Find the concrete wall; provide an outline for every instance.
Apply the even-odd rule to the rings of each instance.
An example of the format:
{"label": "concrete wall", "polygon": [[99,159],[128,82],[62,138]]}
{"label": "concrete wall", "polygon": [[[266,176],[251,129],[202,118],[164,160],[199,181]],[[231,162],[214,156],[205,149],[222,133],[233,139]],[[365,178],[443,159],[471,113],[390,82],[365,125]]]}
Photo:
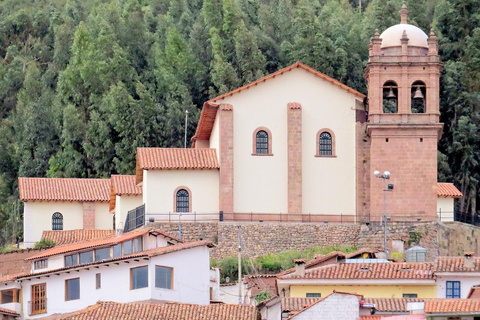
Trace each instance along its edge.
{"label": "concrete wall", "polygon": [[115,229],[124,229],[125,223],[127,217],[128,211],[134,209],[139,206],[143,204],[143,199],[142,195],[134,196],[128,195],[124,195],[120,196],[118,195],[116,196],[115,219],[115,225],[116,223]]}
{"label": "concrete wall", "polygon": [[454,221],[454,198],[448,198],[440,197],[438,198],[437,199],[437,210],[439,218],[441,221],[448,222]]}
{"label": "concrete wall", "polygon": [[334,293],[330,296],[295,316],[291,319],[298,320],[309,320],[313,319],[332,320],[336,320],[340,319],[347,320],[355,320],[359,319],[359,298],[354,295],[350,295]]}
{"label": "concrete wall", "polygon": [[[240,93],[226,98],[220,102],[233,105],[234,121],[234,212],[281,213],[288,213],[287,198],[288,193],[287,178],[287,103],[296,101],[302,105],[303,194],[303,212],[315,214],[337,214],[354,215],[355,208],[355,97],[343,90],[301,69],[295,69]],[[325,158],[316,156],[316,134],[322,128],[332,129],[335,135],[337,157]],[[260,127],[266,127],[272,132],[272,156],[253,156],[253,132]]]}
{"label": "concrete wall", "polygon": [[[177,302],[201,304],[205,305],[209,303],[209,256],[207,247],[198,247],[165,255],[154,257],[149,261],[131,261],[127,263],[120,262],[120,265],[101,266],[97,269],[82,270],[72,273],[62,273],[53,277],[43,277],[22,282],[23,310],[28,310],[28,303],[31,299],[31,286],[40,283],[47,283],[47,313],[33,316],[25,315],[27,319],[34,319],[57,313],[66,313],[82,309],[108,297],[108,301],[125,302],[141,301],[152,299],[173,301]],[[173,290],[155,288],[155,265],[166,266],[174,268]],[[148,287],[134,290],[130,290],[130,268],[148,265],[149,274]],[[71,301],[65,301],[65,279],[80,278],[80,299]],[[101,273],[101,289],[95,290],[95,281],[96,273]]]}
{"label": "concrete wall", "polygon": [[99,202],[95,203],[95,228],[98,229],[112,229],[114,228],[113,223],[113,216],[114,215],[109,212],[109,203],[107,202]]}
{"label": "concrete wall", "polygon": [[[143,200],[146,206],[146,214],[166,214],[174,212],[175,190],[179,187],[187,187],[191,192],[191,204],[192,212],[203,213],[213,213],[218,217],[219,208],[218,199],[219,189],[218,170],[144,170]],[[168,220],[168,215],[154,217],[158,221],[162,216],[164,220]]]}

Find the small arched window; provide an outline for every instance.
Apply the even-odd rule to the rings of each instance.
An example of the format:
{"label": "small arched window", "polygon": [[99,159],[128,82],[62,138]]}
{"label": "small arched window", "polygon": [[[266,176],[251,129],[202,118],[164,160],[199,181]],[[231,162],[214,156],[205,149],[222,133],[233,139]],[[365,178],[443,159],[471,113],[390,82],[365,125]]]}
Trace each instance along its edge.
{"label": "small arched window", "polygon": [[420,81],[416,81],[412,84],[411,91],[411,112],[414,113],[425,113],[426,111],[426,86],[424,82]]}
{"label": "small arched window", "polygon": [[319,157],[334,157],[336,156],[335,151],[335,136],[332,130],[325,128],[318,131],[317,134],[316,145],[317,143],[316,150],[316,156]]}
{"label": "small arched window", "polygon": [[398,87],[396,83],[392,81],[388,81],[384,84],[383,89],[383,113],[387,114],[396,113],[398,112]]}
{"label": "small arched window", "polygon": [[253,151],[252,155],[268,156],[272,156],[272,136],[270,130],[264,127],[259,127],[254,131],[253,138]]}
{"label": "small arched window", "polygon": [[176,201],[175,212],[190,212],[190,193],[186,189],[182,188],[176,191]]}
{"label": "small arched window", "polygon": [[61,213],[57,212],[55,212],[52,216],[52,230],[63,230],[63,216]]}

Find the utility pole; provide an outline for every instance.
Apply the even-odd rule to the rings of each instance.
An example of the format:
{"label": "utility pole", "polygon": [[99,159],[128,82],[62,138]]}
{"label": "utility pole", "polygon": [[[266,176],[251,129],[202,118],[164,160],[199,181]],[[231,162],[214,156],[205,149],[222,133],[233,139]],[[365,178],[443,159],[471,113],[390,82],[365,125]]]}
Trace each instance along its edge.
{"label": "utility pole", "polygon": [[188,118],[188,113],[189,113],[187,109],[185,112],[185,131],[184,144],[184,148],[187,148],[187,134]]}
{"label": "utility pole", "polygon": [[242,280],[242,274],[241,255],[241,248],[242,250],[241,243],[241,234],[242,232],[240,224],[238,227],[238,295],[239,293],[238,300],[240,306],[242,303],[242,290],[241,286]]}
{"label": "utility pole", "polygon": [[386,179],[384,176],[383,181],[383,195],[384,213],[383,217],[384,223],[384,245],[385,255],[388,260],[388,251],[387,232],[388,232],[387,225],[387,219],[386,215],[387,209],[386,194],[387,190],[388,192],[386,184]]}

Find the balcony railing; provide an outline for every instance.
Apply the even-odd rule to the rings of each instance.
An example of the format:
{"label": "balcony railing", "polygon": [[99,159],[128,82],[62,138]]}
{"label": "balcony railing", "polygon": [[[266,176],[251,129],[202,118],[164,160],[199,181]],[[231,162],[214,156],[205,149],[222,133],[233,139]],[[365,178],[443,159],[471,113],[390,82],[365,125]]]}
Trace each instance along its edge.
{"label": "balcony railing", "polygon": [[127,218],[125,223],[124,232],[129,232],[145,225],[145,204],[142,205],[132,210],[128,211]]}

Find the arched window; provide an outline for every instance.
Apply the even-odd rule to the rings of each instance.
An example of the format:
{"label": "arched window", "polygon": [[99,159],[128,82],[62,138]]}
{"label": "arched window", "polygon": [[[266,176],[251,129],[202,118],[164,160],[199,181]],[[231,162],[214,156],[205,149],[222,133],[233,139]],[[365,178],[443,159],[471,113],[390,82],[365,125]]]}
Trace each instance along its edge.
{"label": "arched window", "polygon": [[176,192],[175,208],[175,212],[191,212],[190,205],[190,192],[185,189],[187,188],[178,188]]}
{"label": "arched window", "polygon": [[384,84],[383,89],[383,113],[387,114],[396,113],[398,112],[398,87],[396,83],[392,81],[388,81]]}
{"label": "arched window", "polygon": [[414,113],[425,113],[426,111],[426,86],[424,82],[420,81],[416,81],[412,84],[411,91],[411,112]]}
{"label": "arched window", "polygon": [[324,129],[319,130],[317,134],[316,145],[317,143],[316,152],[316,156],[319,157],[334,157],[336,156],[335,151],[335,136],[332,130],[324,128]]}
{"label": "arched window", "polygon": [[52,216],[52,230],[63,230],[63,216],[61,213],[57,212],[55,212]]}
{"label": "arched window", "polygon": [[253,138],[253,151],[252,155],[268,156],[272,156],[272,136],[270,130],[264,127],[259,127],[254,131]]}

